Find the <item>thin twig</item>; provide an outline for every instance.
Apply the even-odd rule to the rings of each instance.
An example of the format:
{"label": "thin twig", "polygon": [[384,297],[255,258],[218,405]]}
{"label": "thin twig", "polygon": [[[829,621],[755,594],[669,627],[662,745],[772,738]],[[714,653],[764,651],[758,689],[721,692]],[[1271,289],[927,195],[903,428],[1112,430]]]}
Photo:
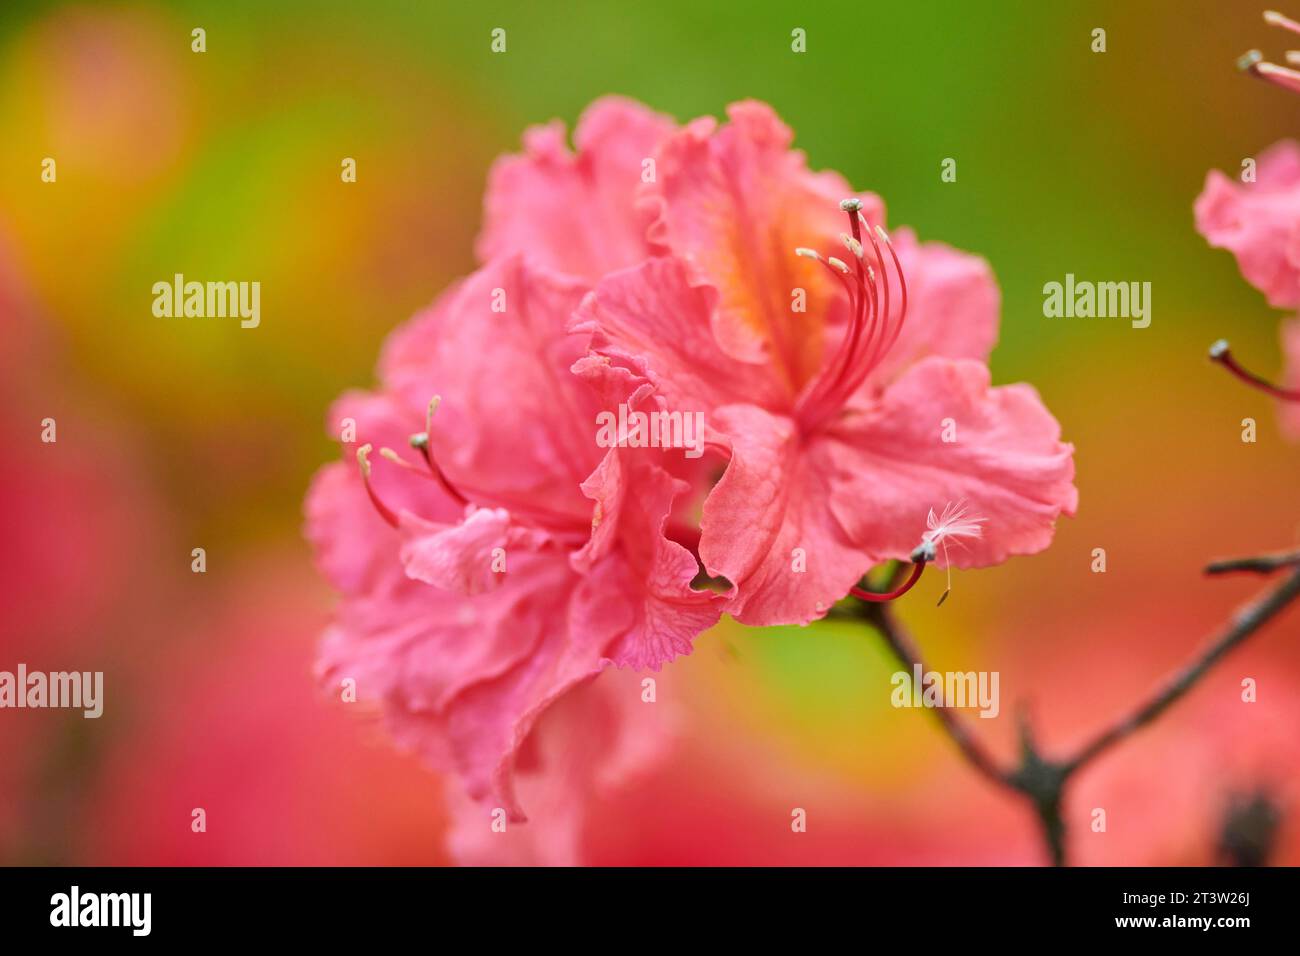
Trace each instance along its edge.
{"label": "thin twig", "polygon": [[1214,561],[1205,567],[1206,575],[1219,575],[1237,572],[1245,572],[1267,574],[1287,567],[1300,565],[1300,550],[1296,550],[1263,555]]}
{"label": "thin twig", "polygon": [[1083,746],[1066,765],[1067,772],[1073,772],[1113,745],[1152,721],[1183,696],[1206,674],[1215,663],[1280,612],[1300,594],[1300,569],[1299,568],[1240,610],[1221,634],[1211,641],[1199,658],[1192,662],[1128,715],[1114,723]]}
{"label": "thin twig", "polygon": [[[1026,798],[1036,814],[1053,865],[1066,864],[1062,806],[1067,783],[1078,770],[1149,723],[1184,696],[1220,660],[1300,596],[1300,567],[1240,610],[1202,654],[1127,715],[1100,732],[1071,757],[1064,760],[1047,760],[1037,748],[1027,718],[1021,721],[1021,754],[1019,766],[1005,768],[989,753],[956,713],[946,706],[932,709],[948,737],[954,742],[965,760],[987,779]],[[894,616],[889,604],[858,603],[853,612],[879,632],[896,658],[907,668],[924,667],[914,641]],[[1279,556],[1265,556],[1236,562],[1253,566]]]}

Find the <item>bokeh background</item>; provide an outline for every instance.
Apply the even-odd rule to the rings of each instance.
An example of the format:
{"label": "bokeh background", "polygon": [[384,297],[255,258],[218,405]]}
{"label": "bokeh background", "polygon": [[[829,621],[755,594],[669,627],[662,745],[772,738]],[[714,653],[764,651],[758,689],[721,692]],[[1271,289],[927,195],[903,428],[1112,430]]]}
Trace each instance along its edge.
{"label": "bokeh background", "polygon": [[[1236,73],[1234,58],[1255,45],[1280,54],[1288,37],[1264,26],[1255,2],[654,3],[6,3],[0,14],[0,668],[105,670],[106,714],[96,722],[62,711],[0,711],[0,863],[447,863],[442,783],[312,686],[312,648],[332,603],[301,538],[301,499],[313,470],[336,453],[323,431],[326,404],[345,387],[368,384],[383,335],[470,268],[486,169],[531,123],[575,117],[597,95],[622,92],[685,120],[749,96],[772,102],[817,167],[832,167],[887,200],[890,221],[989,258],[1005,304],[994,381],[1033,381],[1076,446],[1081,506],[1047,553],[961,576],[941,610],[936,575],[901,607],[934,668],[1000,670],[1003,716],[975,723],[1000,753],[1013,752],[1015,708],[1024,703],[1048,751],[1074,746],[1184,659],[1261,582],[1200,577],[1206,559],[1293,546],[1300,535],[1300,447],[1281,441],[1270,405],[1205,361],[1207,344],[1225,334],[1242,360],[1270,375],[1278,369],[1277,314],[1193,231],[1191,205],[1210,167],[1228,170],[1299,127],[1300,101]],[[925,714],[888,706],[890,663],[877,638],[845,623],[755,632],[724,622],[659,676],[660,697],[681,711],[676,750],[635,788],[599,803],[584,838],[586,860],[608,864],[731,863],[1016,864],[1043,860],[1032,819],[964,766]],[[1300,611],[1291,611],[1230,658],[1173,712],[1082,775],[1068,805],[1071,857],[1085,864],[1212,863],[1232,800],[1262,793],[1278,813],[1272,861],[1300,864]],[[262,282],[262,326],[153,318],[151,285],[176,273]],[[1153,283],[1153,323],[1042,317],[1042,287],[1065,276]],[[492,28],[508,29],[508,53],[489,52]],[[208,832],[190,832],[190,808],[207,808]],[[791,807],[808,810],[808,833],[791,833]],[[340,183],[342,157],[357,158],[358,182]],[[40,443],[42,418],[58,420],[58,443]],[[1242,444],[1240,421],[1259,420],[1259,442]],[[208,572],[191,573],[191,548],[207,549]],[[1258,703],[1239,700],[1245,676],[1259,681]],[[57,184],[40,182],[43,157],[57,159]],[[192,28],[207,30],[207,53],[190,52]],[[792,28],[807,30],[807,53],[790,52]],[[940,182],[943,158],[958,160],[957,182]],[[1107,832],[1088,829],[1094,807],[1107,809]],[[1107,30],[1107,53],[1090,52],[1093,28]],[[1108,572],[1089,570],[1096,547],[1107,549]]]}

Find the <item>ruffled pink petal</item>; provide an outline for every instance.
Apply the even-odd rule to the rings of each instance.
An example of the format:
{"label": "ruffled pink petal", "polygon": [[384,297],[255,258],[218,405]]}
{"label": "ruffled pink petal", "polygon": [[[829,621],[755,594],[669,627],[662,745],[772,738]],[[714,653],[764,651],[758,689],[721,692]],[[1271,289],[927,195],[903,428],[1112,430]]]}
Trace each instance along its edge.
{"label": "ruffled pink petal", "polygon": [[490,171],[485,206],[485,225],[476,245],[480,262],[522,252],[543,267],[594,282],[605,273],[638,263],[649,254],[644,237],[646,217],[635,210],[635,196],[641,185],[645,160],[653,159],[658,143],[674,129],[674,122],[634,101],[608,96],[593,103],[579,121],[575,134],[576,155],[567,149],[563,124],[556,122],[529,130],[524,137],[525,153],[499,159]]}
{"label": "ruffled pink petal", "polygon": [[1277,143],[1258,157],[1255,183],[1243,183],[1214,170],[1208,174],[1205,186],[1194,207],[1197,228],[1213,247],[1230,249],[1236,257],[1243,276],[1265,294],[1270,304],[1276,307],[1294,307],[1300,304],[1300,146],[1290,140]]}
{"label": "ruffled pink petal", "polygon": [[[1023,384],[991,388],[987,366],[974,361],[931,358],[917,365],[886,391],[878,405],[867,413],[843,421],[827,435],[827,472],[832,475],[831,508],[838,523],[861,550],[874,560],[906,558],[919,543],[929,509],[963,501],[971,512],[987,518],[981,537],[949,546],[948,555],[954,566],[965,568],[998,564],[1010,556],[1035,553],[1050,544],[1058,515],[1072,515],[1077,505],[1072,446],[1060,441],[1060,427],[1031,386]],[[956,441],[942,440],[950,419]]]}
{"label": "ruffled pink petal", "polygon": [[[959,500],[987,519],[982,537],[948,549],[953,565],[969,567],[997,564],[1011,555],[1037,552],[1049,544],[1059,514],[1072,514],[1077,503],[1071,446],[1059,442],[1059,427],[1030,387],[1022,385],[990,389],[987,367],[975,361],[930,358],[903,376],[868,413],[842,420],[823,433],[799,439],[794,422],[747,405],[718,412],[721,430],[732,436],[732,461],[705,503],[701,555],[710,572],[728,577],[738,587],[731,613],[744,623],[763,625],[806,622],[824,614],[868,568],[886,558],[906,559],[921,540],[929,510]],[[947,418],[954,419],[957,441],[945,444],[940,438]]]}
{"label": "ruffled pink petal", "polygon": [[493,828],[492,809],[468,798],[458,787],[448,787],[447,802],[452,824],[446,840],[454,859],[465,865],[525,866],[570,866],[590,862],[584,850],[584,832],[590,808],[652,772],[671,748],[675,712],[659,691],[654,702],[644,701],[640,675],[627,671],[613,671],[574,690],[542,716],[526,743],[516,774],[519,797],[530,813],[528,824]]}
{"label": "ruffled pink petal", "polygon": [[[1283,323],[1281,327],[1282,348],[1286,363],[1283,380],[1283,387],[1295,391],[1300,391],[1300,318],[1293,318]],[[1279,413],[1284,433],[1291,439],[1300,440],[1300,402],[1292,401],[1279,402]]]}
{"label": "ruffled pink petal", "polygon": [[574,369],[600,390],[607,405],[620,390],[601,388],[599,382],[619,375],[627,383],[619,400],[625,402],[638,382],[648,382],[671,410],[708,412],[718,406],[744,401],[778,406],[789,401],[788,391],[772,367],[739,361],[719,347],[711,322],[718,296],[713,287],[692,285],[687,263],[675,257],[662,257],[606,277],[581,303],[573,318],[572,330],[587,337],[587,347],[597,358],[586,357]]}
{"label": "ruffled pink petal", "polygon": [[731,437],[732,457],[725,473],[704,503],[700,555],[710,574],[726,577],[736,588],[727,610],[738,620],[750,625],[803,624],[821,617],[834,602],[840,600],[874,562],[853,545],[831,509],[832,478],[826,442],[801,443],[794,420],[747,404],[722,408],[716,414],[721,429]]}
{"label": "ruffled pink petal", "polygon": [[498,587],[510,571],[510,554],[536,550],[549,540],[546,534],[534,529],[517,525],[506,509],[471,508],[463,521],[457,524],[430,523],[406,511],[400,515],[402,538],[400,557],[408,576],[428,584],[473,595]]}
{"label": "ruffled pink petal", "polygon": [[[713,320],[715,335],[723,350],[743,362],[771,362],[792,395],[821,365],[823,337],[818,326],[843,293],[819,265],[793,255],[795,247],[812,246],[833,253],[849,223],[837,204],[852,193],[838,174],[809,172],[803,152],[791,151],[792,133],[766,104],[747,100],[728,107],[730,123],[720,128],[712,117],[697,119],[670,137],[661,148],[657,182],[646,187],[642,204],[654,217],[647,236],[656,252],[679,254],[691,265],[693,283],[713,286],[719,297]],[[879,198],[865,194],[863,212],[873,224],[884,219]],[[806,290],[806,312],[792,311],[794,289]]]}
{"label": "ruffled pink petal", "polygon": [[585,575],[576,592],[573,610],[575,628],[617,633],[617,638],[606,651],[612,662],[621,667],[656,670],[679,655],[689,654],[695,637],[719,620],[724,598],[715,592],[694,590],[691,585],[699,570],[695,558],[684,546],[664,536],[675,498],[690,490],[686,482],[675,479],[652,459],[659,452],[613,448],[583,485],[583,492],[596,502],[592,536],[587,546],[573,556],[573,566]]}
{"label": "ruffled pink petal", "polygon": [[523,810],[514,795],[512,775],[517,748],[539,715],[565,692],[598,673],[606,665],[603,650],[614,635],[592,632],[576,633],[569,625],[569,609],[577,580],[563,554],[524,554],[515,558],[515,567],[498,589],[468,598],[399,576],[380,593],[345,601],[319,652],[318,671],[323,684],[335,691],[345,677],[355,679],[359,699],[376,703],[392,736],[400,746],[420,753],[434,768],[456,771],[473,797],[506,808],[512,819],[523,819]]}
{"label": "ruffled pink petal", "polygon": [[600,673],[610,663],[605,650],[616,636],[618,621],[576,614],[577,601],[568,601],[567,590],[563,595],[571,615],[566,620],[564,607],[556,607],[554,590],[534,593],[539,607],[526,610],[528,618],[545,626],[541,642],[517,666],[497,680],[475,685],[459,695],[446,716],[447,731],[458,767],[469,794],[477,800],[497,800],[513,821],[527,819],[515,792],[513,775],[516,753],[537,720],[552,703]]}
{"label": "ruffled pink petal", "polygon": [[[525,264],[519,256],[486,265],[394,333],[386,344],[380,367],[383,384],[401,403],[422,408],[434,394],[442,396],[429,440],[433,454],[451,481],[475,504],[507,508],[521,521],[585,529],[590,507],[577,488],[601,458],[595,441],[596,397],[569,369],[583,352],[583,339],[565,330],[584,292],[584,285]],[[504,311],[493,311],[494,303],[504,304]],[[423,412],[415,424],[423,429]]]}

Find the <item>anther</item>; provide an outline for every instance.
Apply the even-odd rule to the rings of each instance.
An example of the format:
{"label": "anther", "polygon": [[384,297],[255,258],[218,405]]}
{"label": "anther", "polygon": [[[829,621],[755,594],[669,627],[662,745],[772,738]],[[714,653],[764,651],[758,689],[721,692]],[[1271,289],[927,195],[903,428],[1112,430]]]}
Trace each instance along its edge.
{"label": "anther", "polygon": [[1300,35],[1300,23],[1299,23],[1276,11],[1269,10],[1263,12],[1263,18],[1267,24],[1294,32]]}

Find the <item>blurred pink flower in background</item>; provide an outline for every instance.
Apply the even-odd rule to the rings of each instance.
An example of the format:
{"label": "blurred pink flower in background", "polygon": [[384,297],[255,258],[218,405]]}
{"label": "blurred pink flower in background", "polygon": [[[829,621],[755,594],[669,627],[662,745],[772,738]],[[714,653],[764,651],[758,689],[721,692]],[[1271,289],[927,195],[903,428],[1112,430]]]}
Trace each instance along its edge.
{"label": "blurred pink flower in background", "polygon": [[[311,647],[323,622],[318,585],[290,554],[266,554],[192,602],[181,633],[155,645],[148,661],[109,674],[118,733],[97,763],[86,808],[76,819],[82,829],[84,862],[97,865],[425,865],[445,862],[437,780],[417,765],[398,756],[374,734],[360,736],[343,709],[322,706],[310,676]],[[204,832],[194,830],[194,809],[204,810]]]}
{"label": "blurred pink flower in background", "polygon": [[[164,522],[149,506],[150,486],[132,456],[130,438],[107,417],[92,394],[72,384],[52,392],[43,385],[60,371],[63,359],[57,341],[24,284],[5,230],[0,229],[0,448],[0,523],[4,537],[0,560],[0,670],[13,671],[20,662],[34,671],[97,670],[115,659],[116,620],[137,582],[137,569],[160,544]],[[81,713],[5,709],[0,728],[0,860],[42,862],[48,831],[66,826],[57,818],[75,798],[74,767],[68,766],[82,737],[98,733],[96,720],[83,727]]]}
{"label": "blurred pink flower in background", "polygon": [[[1270,306],[1293,309],[1300,305],[1300,145],[1289,139],[1273,144],[1258,157],[1252,181],[1235,182],[1217,170],[1209,171],[1204,189],[1194,205],[1197,228],[1213,247],[1229,249],[1236,257],[1244,278],[1266,295]],[[1293,318],[1281,325],[1281,345],[1285,364],[1280,387],[1300,394],[1300,319]],[[1300,440],[1300,401],[1283,399],[1278,402],[1281,425],[1288,437]]]}
{"label": "blurred pink flower in background", "polygon": [[1227,249],[1235,255],[1244,277],[1267,297],[1270,304],[1280,308],[1300,307],[1300,148],[1294,141],[1284,140],[1265,150],[1257,159],[1253,181],[1244,182],[1231,179],[1216,169],[1207,174],[1205,186],[1194,206],[1197,228],[1213,247]]}

